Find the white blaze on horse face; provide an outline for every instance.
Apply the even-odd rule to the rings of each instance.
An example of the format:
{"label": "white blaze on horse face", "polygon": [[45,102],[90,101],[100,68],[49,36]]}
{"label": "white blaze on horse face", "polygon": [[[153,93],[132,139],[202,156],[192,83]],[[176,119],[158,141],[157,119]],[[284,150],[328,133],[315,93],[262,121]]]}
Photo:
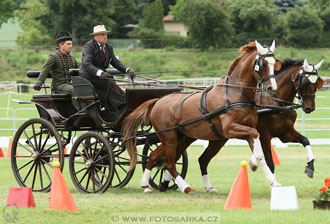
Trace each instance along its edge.
{"label": "white blaze on horse face", "polygon": [[[276,61],[274,57],[266,57],[265,59],[268,63],[270,73],[268,74],[270,75],[274,75],[274,69]],[[271,83],[272,87],[272,88],[274,91],[277,90],[277,84],[275,78],[270,78]]]}

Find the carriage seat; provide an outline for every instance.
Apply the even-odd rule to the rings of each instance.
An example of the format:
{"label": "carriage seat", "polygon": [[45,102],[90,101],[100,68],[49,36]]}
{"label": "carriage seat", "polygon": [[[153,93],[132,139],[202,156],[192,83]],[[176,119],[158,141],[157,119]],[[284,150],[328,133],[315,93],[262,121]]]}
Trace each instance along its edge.
{"label": "carriage seat", "polygon": [[35,96],[34,94],[32,99],[36,101],[71,101],[71,95],[67,94],[36,94]]}

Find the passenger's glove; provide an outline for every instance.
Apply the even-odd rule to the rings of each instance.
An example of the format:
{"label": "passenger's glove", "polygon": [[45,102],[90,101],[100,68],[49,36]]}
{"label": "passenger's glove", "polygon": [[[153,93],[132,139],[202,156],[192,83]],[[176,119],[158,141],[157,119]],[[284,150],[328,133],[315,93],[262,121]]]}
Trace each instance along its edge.
{"label": "passenger's glove", "polygon": [[34,91],[35,90],[40,91],[41,89],[41,84],[37,83],[33,86]]}
{"label": "passenger's glove", "polygon": [[127,73],[129,74],[131,79],[134,79],[136,76],[135,71],[134,73],[133,69],[128,69]]}
{"label": "passenger's glove", "polygon": [[112,77],[109,73],[105,72],[102,72],[100,76],[101,79],[108,79]]}

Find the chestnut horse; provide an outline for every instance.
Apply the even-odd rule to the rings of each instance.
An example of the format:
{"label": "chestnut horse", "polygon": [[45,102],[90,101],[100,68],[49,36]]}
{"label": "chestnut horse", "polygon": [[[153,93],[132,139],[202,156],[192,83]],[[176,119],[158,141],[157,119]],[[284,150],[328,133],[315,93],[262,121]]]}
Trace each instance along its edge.
{"label": "chestnut horse", "polygon": [[[309,141],[306,137],[297,132],[294,127],[297,115],[295,108],[290,109],[291,106],[296,106],[292,104],[296,95],[302,100],[302,108],[304,112],[309,113],[315,110],[315,92],[323,86],[323,80],[319,77],[317,72],[323,61],[314,66],[308,64],[307,60],[295,60],[287,59],[282,62],[281,70],[275,73],[278,89],[273,97],[267,97],[261,96],[260,103],[264,105],[279,107],[275,109],[266,108],[258,111],[259,118],[257,126],[257,129],[260,134],[260,139],[266,162],[273,174],[274,172],[274,165],[271,152],[271,140],[274,136],[280,138],[282,142],[295,142],[300,143],[305,147],[307,154],[307,165],[304,172],[310,177],[313,177],[314,167],[314,158]],[[209,146],[199,158],[199,162],[204,188],[205,191],[214,193],[219,192],[211,186],[207,171],[207,167],[210,161],[220,150],[221,146],[225,144],[227,140],[210,141]],[[165,181],[160,184],[159,190],[163,191],[167,189],[168,184],[171,179],[169,173],[165,170]],[[181,147],[188,147],[195,139],[189,138]],[[259,102],[259,94],[256,94],[256,101]],[[253,171],[257,167],[251,167]],[[214,152],[212,154],[208,153],[210,151]],[[285,106],[289,106],[286,110]]]}
{"label": "chestnut horse", "polygon": [[[151,153],[140,184],[144,189],[144,193],[150,193],[149,182],[152,168],[156,165],[158,160],[162,157],[166,158],[165,167],[183,193],[196,193],[183,179],[176,171],[175,163],[177,155],[181,154],[181,150],[186,143],[191,139],[199,139],[210,140],[210,142],[217,142],[221,139],[226,139],[235,138],[247,140],[256,160],[254,162],[256,166],[260,164],[268,179],[273,183],[278,183],[267,166],[263,155],[259,138],[259,134],[256,128],[258,119],[257,110],[254,99],[255,91],[257,90],[256,86],[265,88],[268,92],[274,94],[277,88],[274,71],[280,69],[280,62],[275,60],[274,55],[275,41],[270,48],[261,46],[256,40],[240,48],[242,54],[232,62],[227,77],[220,80],[217,84],[203,93],[189,94],[174,94],[168,95],[160,99],[153,99],[145,102],[136,109],[125,119],[123,127],[123,132],[125,144],[131,159],[130,168],[132,169],[136,164],[136,141],[135,137],[138,129],[141,125],[147,125],[151,124],[154,128],[161,143],[156,150]],[[206,153],[213,154],[212,150]]]}

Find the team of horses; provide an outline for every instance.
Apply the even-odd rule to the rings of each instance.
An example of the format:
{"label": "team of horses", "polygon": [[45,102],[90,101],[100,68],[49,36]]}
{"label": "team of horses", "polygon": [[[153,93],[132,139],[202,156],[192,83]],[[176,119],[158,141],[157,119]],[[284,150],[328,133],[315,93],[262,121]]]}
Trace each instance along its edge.
{"label": "team of horses", "polygon": [[159,99],[153,99],[145,102],[132,112],[125,120],[122,128],[126,147],[130,157],[130,169],[134,168],[137,162],[136,135],[140,126],[152,125],[161,143],[156,150],[151,153],[140,184],[144,189],[144,193],[151,193],[149,182],[151,171],[162,157],[165,157],[165,170],[164,181],[159,185],[159,190],[166,190],[169,182],[173,179],[182,192],[189,194],[197,192],[179,175],[174,164],[193,141],[197,139],[209,140],[209,145],[198,159],[202,176],[203,185],[206,192],[218,192],[211,185],[207,170],[210,160],[216,155],[229,139],[234,138],[246,140],[252,152],[250,166],[252,170],[256,170],[259,165],[263,171],[270,186],[276,187],[281,186],[274,174],[274,166],[271,153],[271,139],[276,136],[284,142],[299,142],[305,147],[307,154],[307,164],[305,172],[309,177],[313,177],[314,165],[314,158],[310,144],[307,138],[296,131],[294,125],[297,115],[296,111],[297,105],[293,103],[296,94],[302,100],[302,108],[307,114],[315,110],[315,91],[323,86],[323,80],[319,77],[317,72],[323,61],[315,65],[308,64],[307,60],[286,60],[282,62],[275,59],[275,40],[270,47],[264,46],[255,41],[241,47],[242,54],[231,62],[227,76],[220,79],[215,86],[211,86],[202,92],[192,93],[181,93],[171,94]]}

